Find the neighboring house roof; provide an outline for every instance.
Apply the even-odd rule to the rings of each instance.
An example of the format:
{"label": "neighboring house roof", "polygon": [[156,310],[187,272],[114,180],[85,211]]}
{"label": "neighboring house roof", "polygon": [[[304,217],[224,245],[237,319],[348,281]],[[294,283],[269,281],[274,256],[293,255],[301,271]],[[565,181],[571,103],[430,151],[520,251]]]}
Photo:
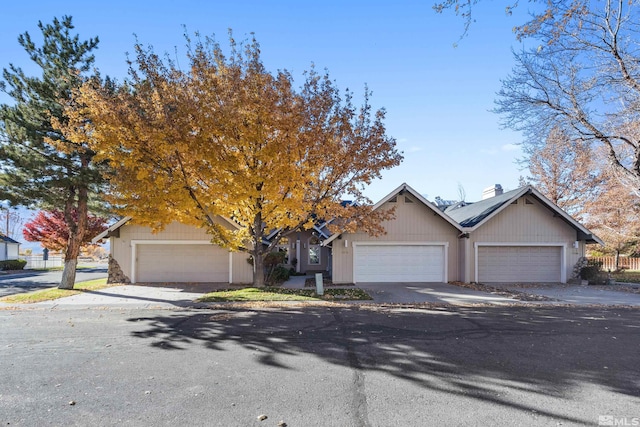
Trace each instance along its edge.
{"label": "neighboring house roof", "polygon": [[603,241],[592,233],[554,203],[533,187],[529,185],[524,187],[476,202],[472,203],[463,202],[450,206],[445,210],[445,214],[449,216],[457,222],[468,231],[474,231],[499,213],[512,203],[521,197],[527,195],[531,196],[536,199],[574,228],[579,232],[580,240],[585,240],[589,243],[598,243],[604,245]]}
{"label": "neighboring house roof", "polygon": [[[462,227],[448,216],[442,212],[439,208],[430,202],[415,190],[407,184],[403,183],[379,201],[373,206],[373,210],[376,210],[397,195],[402,194],[406,192],[410,194],[425,206],[461,232],[463,231]],[[335,233],[323,242],[322,245],[327,245],[337,238],[342,233]]]}
{"label": "neighboring house roof", "polygon": [[521,189],[510,191],[487,199],[472,203],[466,202],[460,202],[447,207],[444,212],[450,217],[463,227],[472,228],[478,225],[488,218],[497,210],[503,206],[507,205],[512,202],[514,196],[520,197]]}
{"label": "neighboring house roof", "polygon": [[[92,239],[92,243],[95,244],[101,240],[113,236],[118,236],[118,230],[133,218],[129,216],[126,216],[115,223]],[[237,228],[240,228],[239,224],[227,218],[220,216],[230,224]]]}
{"label": "neighboring house roof", "polygon": [[19,244],[21,243],[5,235],[0,235],[0,242],[5,243]]}
{"label": "neighboring house roof", "polygon": [[[322,239],[330,238],[332,234],[328,227],[334,220],[333,218],[322,222],[319,222],[313,226],[313,230],[317,232]],[[342,200],[339,204],[343,207],[353,206],[357,206],[356,202],[349,200]],[[269,233],[265,238],[270,241],[278,232],[282,230],[281,228],[276,228]]]}
{"label": "neighboring house roof", "polygon": [[94,244],[96,244],[103,239],[117,234],[117,230],[128,222],[133,218],[129,216],[126,216],[115,223],[108,228],[104,231],[93,238],[91,242]]}

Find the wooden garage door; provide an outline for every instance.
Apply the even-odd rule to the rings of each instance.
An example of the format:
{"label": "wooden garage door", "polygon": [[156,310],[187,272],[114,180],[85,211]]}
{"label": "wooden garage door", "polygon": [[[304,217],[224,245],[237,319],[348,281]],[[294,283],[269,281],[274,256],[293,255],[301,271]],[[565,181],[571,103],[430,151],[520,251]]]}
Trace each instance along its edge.
{"label": "wooden garage door", "polygon": [[138,244],[136,248],[136,256],[137,260],[136,277],[137,282],[229,282],[229,255],[228,251],[217,246],[209,244]]}
{"label": "wooden garage door", "polygon": [[440,245],[357,245],[355,249],[354,262],[354,273],[356,282],[440,282],[444,281],[445,262],[444,251],[444,246]]}
{"label": "wooden garage door", "polygon": [[510,282],[561,282],[561,247],[539,246],[508,247],[496,246],[478,246],[478,282],[495,282],[499,283]]}

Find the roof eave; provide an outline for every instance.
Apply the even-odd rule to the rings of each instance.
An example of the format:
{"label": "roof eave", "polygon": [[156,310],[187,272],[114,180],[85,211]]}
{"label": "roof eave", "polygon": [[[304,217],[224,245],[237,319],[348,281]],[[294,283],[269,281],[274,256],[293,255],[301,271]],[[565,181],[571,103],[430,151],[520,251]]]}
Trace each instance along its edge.
{"label": "roof eave", "polygon": [[117,230],[133,218],[129,216],[126,216],[118,221],[101,233],[99,234],[91,240],[91,244],[97,244],[101,240],[105,238],[109,237],[110,233],[112,233]]}
{"label": "roof eave", "polygon": [[606,244],[601,239],[581,224],[567,213],[552,202],[541,193],[533,187],[529,186],[530,190],[529,194],[533,194],[537,198],[542,201],[551,208],[560,216],[577,230],[585,235],[585,241],[589,243],[597,243],[604,246]]}

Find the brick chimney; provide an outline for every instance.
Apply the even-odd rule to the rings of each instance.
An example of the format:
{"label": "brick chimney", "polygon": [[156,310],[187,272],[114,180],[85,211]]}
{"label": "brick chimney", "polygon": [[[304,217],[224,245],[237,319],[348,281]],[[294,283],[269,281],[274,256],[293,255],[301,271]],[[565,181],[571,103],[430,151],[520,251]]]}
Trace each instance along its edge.
{"label": "brick chimney", "polygon": [[501,185],[500,184],[496,184],[492,186],[484,189],[482,193],[482,200],[483,200],[497,196],[503,194],[503,189]]}

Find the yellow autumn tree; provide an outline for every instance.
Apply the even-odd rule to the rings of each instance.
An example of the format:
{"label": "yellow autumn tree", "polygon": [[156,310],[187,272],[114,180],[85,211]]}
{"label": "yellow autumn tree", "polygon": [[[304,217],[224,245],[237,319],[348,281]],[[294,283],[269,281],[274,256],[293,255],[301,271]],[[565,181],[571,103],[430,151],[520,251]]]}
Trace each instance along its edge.
{"label": "yellow autumn tree", "polygon": [[[214,243],[230,249],[251,253],[254,261],[254,285],[264,285],[263,260],[287,234],[312,227],[315,221],[333,219],[333,224],[343,230],[361,229],[375,235],[385,232],[379,222],[391,217],[393,212],[372,211],[370,202],[361,191],[384,170],[398,165],[403,158],[396,148],[394,139],[385,133],[385,110],[372,111],[367,92],[362,107],[354,107],[350,93],[342,93],[326,74],[320,74],[312,67],[299,89],[288,71],[268,72],[262,63],[259,45],[255,38],[238,45],[230,36],[230,52],[227,57],[213,37],[188,43],[188,67],[182,69],[174,63],[139,45],[130,67],[129,79],[115,91],[95,83],[85,85],[77,96],[79,104],[84,105],[91,124],[83,127],[99,160],[108,160],[113,170],[110,176],[111,192],[105,196],[120,214],[132,216],[137,223],[150,226],[157,230],[174,221],[206,228]],[[343,197],[355,201],[354,205],[342,206]],[[267,244],[264,236],[274,232]]]}

